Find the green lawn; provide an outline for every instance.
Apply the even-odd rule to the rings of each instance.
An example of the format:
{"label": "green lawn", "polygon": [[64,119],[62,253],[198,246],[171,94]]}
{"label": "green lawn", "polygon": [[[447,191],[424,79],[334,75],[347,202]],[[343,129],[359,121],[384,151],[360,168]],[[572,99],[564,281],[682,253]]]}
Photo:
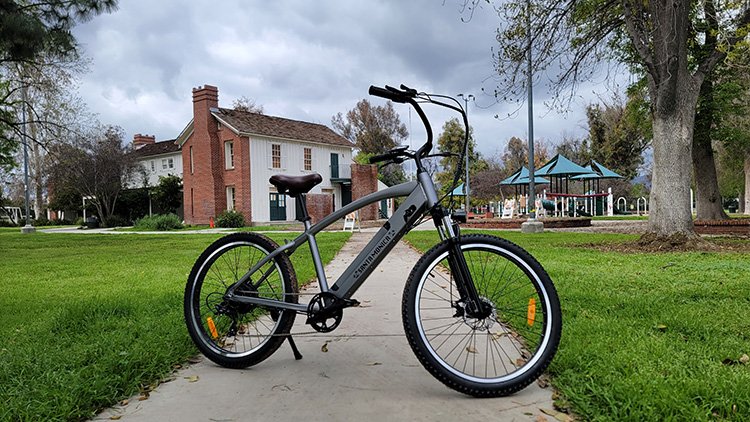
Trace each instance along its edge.
{"label": "green lawn", "polygon": [[[591,243],[621,242],[635,237],[623,235],[552,233],[531,236],[515,232],[499,232],[528,250],[546,267],[558,290],[563,311],[563,335],[559,351],[549,370],[554,386],[565,396],[559,401],[585,420],[608,421],[615,420],[638,421],[750,420],[750,365],[740,362],[744,354],[750,355],[750,253],[707,253],[703,252],[648,254],[603,252],[586,246]],[[417,247],[424,250],[438,240],[432,233],[412,232],[406,239]],[[749,244],[750,240],[744,239],[731,242]]]}
{"label": "green lawn", "polygon": [[[97,410],[107,407],[168,375],[174,367],[197,353],[189,340],[183,319],[182,294],[188,273],[199,253],[220,235],[201,234],[179,235],[152,235],[20,234],[19,228],[0,228],[0,384],[0,420],[78,420],[92,417]],[[351,234],[338,232],[319,234],[319,247],[325,261],[329,261]],[[307,248],[302,248],[292,258],[300,281],[312,279],[314,272]],[[272,238],[281,244],[286,236],[273,234]]]}

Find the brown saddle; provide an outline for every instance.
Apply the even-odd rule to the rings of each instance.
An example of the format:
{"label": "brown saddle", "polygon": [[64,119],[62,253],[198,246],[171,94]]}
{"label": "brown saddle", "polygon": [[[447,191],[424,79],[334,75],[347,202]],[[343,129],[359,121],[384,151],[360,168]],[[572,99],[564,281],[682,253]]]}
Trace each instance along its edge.
{"label": "brown saddle", "polygon": [[312,188],[322,182],[322,176],[316,173],[300,176],[291,176],[278,174],[272,176],[268,181],[277,188],[279,193],[286,194],[293,196],[309,192]]}

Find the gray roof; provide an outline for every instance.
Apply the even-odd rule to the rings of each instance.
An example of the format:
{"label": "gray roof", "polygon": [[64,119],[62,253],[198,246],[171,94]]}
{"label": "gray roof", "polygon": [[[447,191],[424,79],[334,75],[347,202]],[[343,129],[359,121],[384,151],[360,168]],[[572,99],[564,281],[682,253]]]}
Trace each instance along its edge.
{"label": "gray roof", "polygon": [[312,142],[353,148],[354,144],[345,138],[337,134],[331,129],[324,125],[259,114],[255,113],[222,108],[211,109],[214,116],[228,125],[241,135],[256,135]]}
{"label": "gray roof", "polygon": [[134,151],[133,152],[134,156],[141,158],[143,157],[160,155],[165,154],[178,152],[180,150],[180,146],[177,144],[175,139],[157,142],[150,144],[146,144]]}

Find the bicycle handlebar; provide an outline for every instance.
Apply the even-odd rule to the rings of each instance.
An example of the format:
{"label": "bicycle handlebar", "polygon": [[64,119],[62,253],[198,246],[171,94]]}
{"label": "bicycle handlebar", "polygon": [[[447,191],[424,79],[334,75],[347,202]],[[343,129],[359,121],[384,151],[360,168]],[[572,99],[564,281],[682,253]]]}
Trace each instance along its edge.
{"label": "bicycle handlebar", "polygon": [[369,91],[368,91],[370,95],[376,96],[390,100],[399,103],[406,103],[409,98],[403,93],[399,91],[392,87],[386,86],[386,89],[374,86],[370,86]]}
{"label": "bicycle handlebar", "polygon": [[383,154],[375,155],[369,158],[369,163],[374,164],[379,162],[395,160],[401,157],[408,156],[407,149],[407,147],[397,147]]}
{"label": "bicycle handlebar", "polygon": [[[456,107],[434,99],[428,94],[420,93],[416,90],[401,84],[399,89],[387,85],[383,88],[375,86],[370,86],[369,90],[369,94],[390,100],[399,103],[408,103],[414,108],[423,123],[427,133],[427,142],[418,149],[415,154],[410,157],[415,159],[418,173],[425,170],[424,169],[420,160],[429,154],[433,146],[433,135],[430,123],[419,104],[419,102],[426,102],[451,109],[461,113],[466,127],[468,128],[468,123],[465,112],[460,106]],[[392,150],[384,154],[374,156],[370,158],[370,163],[396,159],[404,156],[403,151]],[[468,129],[466,129],[466,137],[465,142],[468,142]],[[451,97],[437,96],[443,98],[449,98]]]}
{"label": "bicycle handlebar", "polygon": [[386,161],[390,160],[396,157],[396,156],[389,151],[390,152],[384,153],[386,154],[375,155],[369,158],[369,162],[370,164],[374,164],[379,162]]}

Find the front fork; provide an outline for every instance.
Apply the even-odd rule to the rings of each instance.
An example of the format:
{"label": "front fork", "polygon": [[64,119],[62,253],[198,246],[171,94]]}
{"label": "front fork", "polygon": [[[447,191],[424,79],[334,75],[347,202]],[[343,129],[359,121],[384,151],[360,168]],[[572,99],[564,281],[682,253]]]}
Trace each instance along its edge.
{"label": "front fork", "polygon": [[454,223],[447,210],[439,206],[435,206],[431,211],[433,219],[443,241],[447,241],[450,246],[448,258],[448,264],[456,284],[461,300],[465,305],[465,310],[468,316],[472,318],[483,319],[490,315],[492,311],[491,306],[482,301],[477,291],[464,255],[461,248],[460,235],[460,229],[457,223]]}

